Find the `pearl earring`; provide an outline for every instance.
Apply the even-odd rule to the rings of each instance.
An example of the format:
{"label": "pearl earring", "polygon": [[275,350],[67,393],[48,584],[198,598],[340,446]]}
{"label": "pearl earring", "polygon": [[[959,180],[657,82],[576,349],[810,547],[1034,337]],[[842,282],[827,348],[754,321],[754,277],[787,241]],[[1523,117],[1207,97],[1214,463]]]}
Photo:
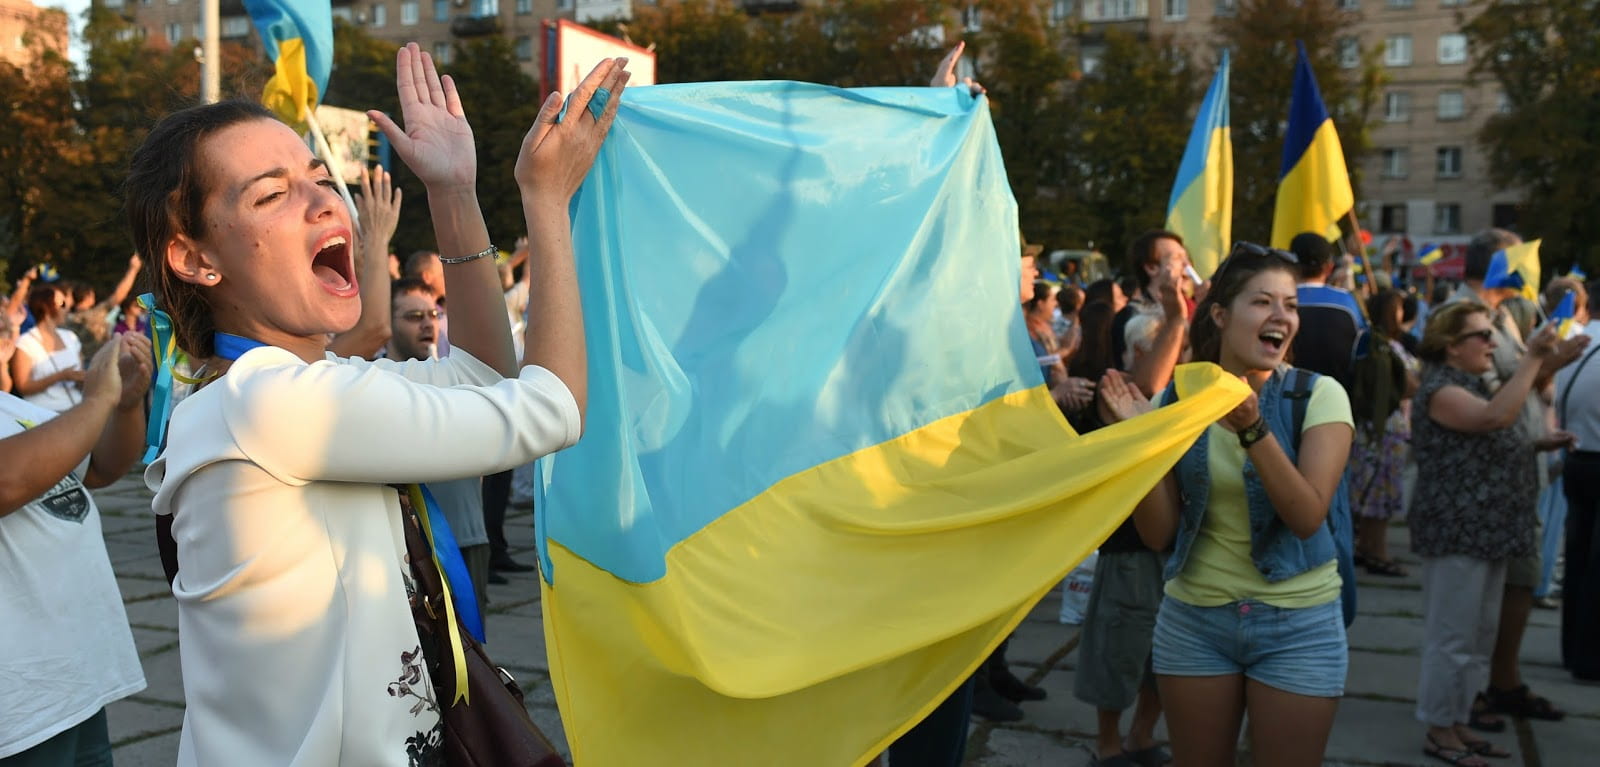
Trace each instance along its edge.
{"label": "pearl earring", "polygon": [[217,275],[214,273],[209,273],[205,276],[207,280],[215,281],[217,279]]}

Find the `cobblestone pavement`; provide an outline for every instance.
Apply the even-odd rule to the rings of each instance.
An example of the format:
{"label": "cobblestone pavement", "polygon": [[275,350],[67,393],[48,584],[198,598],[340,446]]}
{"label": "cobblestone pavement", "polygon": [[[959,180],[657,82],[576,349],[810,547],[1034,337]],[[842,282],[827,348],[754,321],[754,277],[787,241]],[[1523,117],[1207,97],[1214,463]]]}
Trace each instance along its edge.
{"label": "cobblestone pavement", "polygon": [[[148,493],[134,476],[95,494],[103,517],[107,544],[148,681],[148,689],[109,706],[110,729],[118,767],[164,767],[174,764],[184,706],[177,648],[176,613],[155,548]],[[1420,765],[1430,763],[1421,752],[1422,729],[1413,717],[1422,629],[1420,589],[1415,560],[1401,553],[1413,575],[1403,578],[1361,577],[1361,615],[1350,631],[1351,653],[1350,675],[1327,754],[1329,765]],[[1013,724],[974,723],[967,762],[970,767],[1076,767],[1090,764],[1095,712],[1070,695],[1077,658],[1078,628],[1058,623],[1059,591],[1051,593],[1018,629],[1008,651],[1016,673],[1048,690],[1048,700],[1023,704],[1026,720]],[[1511,729],[1494,738],[1517,755],[1496,765],[1533,767],[1575,767],[1600,763],[1600,688],[1576,685],[1559,666],[1558,612],[1536,608],[1523,650],[1523,674],[1533,689],[1572,713],[1564,723],[1516,721]],[[511,584],[491,587],[487,628],[490,654],[514,673],[526,689],[530,713],[547,734],[565,749],[564,737],[551,692],[542,631],[539,592],[533,575],[510,575]],[[512,511],[506,522],[512,541],[531,542],[531,514]],[[1391,537],[1391,551],[1408,552],[1406,530],[1397,526]],[[525,547],[515,555],[530,562],[533,553]]]}

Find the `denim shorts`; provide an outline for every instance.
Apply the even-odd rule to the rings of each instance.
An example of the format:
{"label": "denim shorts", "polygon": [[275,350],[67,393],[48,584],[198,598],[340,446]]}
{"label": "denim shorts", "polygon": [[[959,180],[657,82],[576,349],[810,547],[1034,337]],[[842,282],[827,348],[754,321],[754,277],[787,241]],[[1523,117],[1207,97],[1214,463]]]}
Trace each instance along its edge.
{"label": "denim shorts", "polygon": [[1167,596],[1162,602],[1156,622],[1153,649],[1154,673],[1169,676],[1220,676],[1239,674],[1285,692],[1314,697],[1342,697],[1348,668],[1348,644],[1339,600],[1308,608],[1281,608],[1249,600],[1215,607],[1198,607]]}

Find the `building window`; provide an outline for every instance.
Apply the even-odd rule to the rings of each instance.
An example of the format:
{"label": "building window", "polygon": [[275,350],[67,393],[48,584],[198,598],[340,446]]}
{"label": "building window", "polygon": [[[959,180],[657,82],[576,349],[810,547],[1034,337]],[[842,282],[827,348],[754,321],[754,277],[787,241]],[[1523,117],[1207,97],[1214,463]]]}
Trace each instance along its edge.
{"label": "building window", "polygon": [[167,23],[165,31],[166,39],[171,44],[176,44],[182,39],[182,25],[179,23]]}
{"label": "building window", "polygon": [[1094,22],[1115,21],[1142,18],[1147,18],[1148,12],[1149,0],[1088,0],[1084,6],[1084,20]]}
{"label": "building window", "polygon": [[385,27],[387,22],[386,7],[381,4],[371,6],[371,26],[376,27]]}
{"label": "building window", "polygon": [[475,14],[479,17],[499,17],[499,0],[477,0]]}
{"label": "building window", "polygon": [[1101,51],[1097,51],[1083,50],[1081,57],[1081,73],[1086,76],[1093,75],[1099,70],[1101,61]]}
{"label": "building window", "polygon": [[1411,94],[1403,91],[1392,91],[1385,94],[1384,105],[1384,121],[1389,122],[1405,122],[1410,120]]}
{"label": "building window", "polygon": [[1440,0],[1440,5],[1443,7],[1454,7],[1464,5],[1466,4],[1467,0]]}
{"label": "building window", "polygon": [[332,18],[343,20],[348,23],[354,23],[353,18],[353,9],[349,6],[341,6],[332,8]]}
{"label": "building window", "polygon": [[1496,108],[1498,113],[1502,114],[1506,114],[1513,111],[1513,106],[1508,93],[1504,91],[1500,91],[1497,96],[1497,104]]}
{"label": "building window", "polygon": [[1338,42],[1339,65],[1344,68],[1357,68],[1360,64],[1360,48],[1359,39],[1355,37],[1341,37]]}
{"label": "building window", "polygon": [[515,50],[517,58],[522,61],[530,61],[533,57],[533,48],[532,39],[527,36],[518,36],[515,41]]}
{"label": "building window", "polygon": [[433,7],[433,18],[435,22],[445,22],[449,21],[450,11],[450,5],[449,0],[434,0]]}
{"label": "building window", "polygon": [[1072,0],[1054,0],[1050,6],[1048,14],[1048,23],[1052,25],[1058,25],[1070,20],[1073,12],[1073,5]]}
{"label": "building window", "polygon": [[964,29],[968,32],[980,32],[982,29],[981,10],[975,5],[968,4],[962,10],[961,18]]}
{"label": "building window", "polygon": [[418,3],[414,0],[407,0],[399,5],[401,10],[400,23],[404,26],[409,26],[416,25],[419,20],[419,10]]}
{"label": "building window", "polygon": [[1406,178],[1408,174],[1407,164],[1408,156],[1407,148],[1389,148],[1382,150],[1383,167],[1381,175],[1386,178]]}
{"label": "building window", "polygon": [[533,5],[532,0],[516,0],[515,7],[515,11],[517,15],[531,15],[533,12]]}
{"label": "building window", "polygon": [[1407,231],[1407,206],[1403,204],[1382,206],[1380,216],[1380,231],[1386,233],[1402,233]]}
{"label": "building window", "polygon": [[119,8],[123,6],[123,0],[103,0],[103,5],[108,8]]}
{"label": "building window", "polygon": [[1385,65],[1390,66],[1408,66],[1412,64],[1412,37],[1408,34],[1390,35],[1386,40],[1385,55]]}
{"label": "building window", "polygon": [[1337,0],[1337,6],[1340,10],[1351,11],[1359,10],[1360,4],[1359,0]]}
{"label": "building window", "polygon": [[433,46],[433,57],[438,64],[447,65],[451,63],[453,59],[453,50],[449,42],[435,42]]}
{"label": "building window", "polygon": [[1444,90],[1439,93],[1437,109],[1437,118],[1442,121],[1449,120],[1457,120],[1463,118],[1465,113],[1464,96],[1463,92],[1459,90]]}
{"label": "building window", "polygon": [[565,11],[573,9],[573,0],[557,0],[557,9],[560,11]]}
{"label": "building window", "polygon": [[1435,206],[1434,229],[1435,234],[1455,234],[1461,232],[1461,205],[1454,203],[1442,203]]}
{"label": "building window", "polygon": [[232,16],[221,19],[221,36],[225,38],[233,38],[246,36],[250,35],[251,25],[249,17],[245,16]]}
{"label": "building window", "polygon": [[1387,0],[1387,7],[1399,9],[1408,9],[1413,7],[1413,0]]}
{"label": "building window", "polygon": [[1437,160],[1437,178],[1459,178],[1462,174],[1462,147],[1438,147],[1436,154]]}
{"label": "building window", "polygon": [[1214,14],[1215,16],[1224,17],[1231,17],[1236,15],[1237,5],[1237,0],[1216,0]]}
{"label": "building window", "polygon": [[1438,63],[1443,64],[1457,64],[1464,63],[1467,59],[1467,41],[1465,35],[1457,33],[1441,35],[1438,42]]}
{"label": "building window", "polygon": [[1164,0],[1164,14],[1166,19],[1171,20],[1181,20],[1186,18],[1188,13],[1188,0]]}
{"label": "building window", "polygon": [[1518,223],[1518,205],[1513,203],[1497,203],[1492,206],[1492,227],[1515,230]]}

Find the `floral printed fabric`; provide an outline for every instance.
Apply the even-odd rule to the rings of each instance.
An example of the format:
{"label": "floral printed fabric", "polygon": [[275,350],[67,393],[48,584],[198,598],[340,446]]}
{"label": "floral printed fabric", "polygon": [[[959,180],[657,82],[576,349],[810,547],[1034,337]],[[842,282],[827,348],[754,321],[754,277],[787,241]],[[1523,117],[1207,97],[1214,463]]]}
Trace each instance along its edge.
{"label": "floral printed fabric", "polygon": [[[1387,419],[1381,439],[1365,424],[1358,424],[1349,462],[1351,503],[1353,513],[1359,517],[1383,519],[1391,519],[1403,515],[1403,473],[1410,450],[1411,430],[1411,402],[1403,402]],[[1391,340],[1388,345],[1410,374],[1419,372],[1418,361],[1400,344]]]}
{"label": "floral printed fabric", "polygon": [[1535,510],[1538,496],[1536,456],[1531,439],[1521,424],[1485,433],[1466,433],[1447,429],[1430,418],[1428,408],[1432,395],[1448,386],[1458,386],[1486,400],[1491,396],[1483,379],[1442,364],[1428,367],[1413,401],[1413,449],[1418,467],[1418,478],[1409,513],[1413,552],[1425,557],[1463,555],[1492,561],[1527,555],[1534,551]]}

